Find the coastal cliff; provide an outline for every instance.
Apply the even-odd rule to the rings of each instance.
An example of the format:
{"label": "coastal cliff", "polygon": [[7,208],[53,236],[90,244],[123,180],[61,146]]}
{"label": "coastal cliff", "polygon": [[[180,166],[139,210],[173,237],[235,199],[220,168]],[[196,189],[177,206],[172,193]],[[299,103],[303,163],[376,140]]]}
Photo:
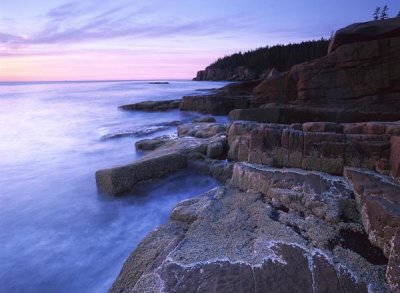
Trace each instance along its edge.
{"label": "coastal cliff", "polygon": [[221,181],[221,186],[196,197],[181,202],[172,210],[168,221],[146,236],[125,263],[109,292],[396,292],[400,291],[400,18],[351,25],[338,31],[331,41],[328,55],[292,67],[287,71],[272,70],[261,80],[232,84],[209,95],[184,97],[180,103],[180,109],[213,114],[229,114],[229,124],[216,123],[211,119],[178,126],[178,137],[172,139],[158,138],[139,143],[151,151],[135,163],[96,172],[96,179],[99,189],[110,194],[120,195],[133,190],[135,186],[185,168],[209,174]]}
{"label": "coastal cliff", "polygon": [[293,44],[269,46],[246,52],[240,52],[219,59],[205,68],[204,70],[199,71],[193,80],[202,81],[208,80],[211,81],[217,81],[221,80],[228,81],[245,81],[265,78],[270,71],[274,68],[280,71],[285,71],[294,65],[300,63],[324,56],[328,50],[328,40],[322,39],[321,40],[298,43]]}

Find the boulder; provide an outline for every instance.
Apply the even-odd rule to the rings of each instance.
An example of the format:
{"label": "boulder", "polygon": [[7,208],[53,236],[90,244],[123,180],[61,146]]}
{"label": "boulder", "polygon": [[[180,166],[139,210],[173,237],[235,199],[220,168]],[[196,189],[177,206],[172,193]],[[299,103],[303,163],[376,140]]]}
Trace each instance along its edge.
{"label": "boulder", "polygon": [[174,109],[178,109],[179,108],[180,100],[178,99],[176,100],[152,101],[146,101],[133,104],[130,104],[119,106],[119,109],[130,111],[162,111]]}

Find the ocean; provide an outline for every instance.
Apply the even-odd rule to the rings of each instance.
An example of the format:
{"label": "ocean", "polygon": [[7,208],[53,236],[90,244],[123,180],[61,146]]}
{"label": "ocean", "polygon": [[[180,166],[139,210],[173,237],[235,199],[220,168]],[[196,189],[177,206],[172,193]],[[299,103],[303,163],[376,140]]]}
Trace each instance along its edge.
{"label": "ocean", "polygon": [[[0,83],[0,292],[106,292],[118,274],[124,261],[144,236],[166,220],[172,207],[181,200],[195,196],[218,185],[211,177],[183,171],[151,184],[145,188],[118,198],[99,193],[96,188],[94,175],[97,170],[131,162],[143,155],[135,150],[134,144],[137,140],[164,135],[176,135],[176,120],[183,124],[203,115],[197,113],[174,110],[166,112],[130,112],[118,110],[118,106],[148,100],[163,100],[180,98],[184,95],[205,94],[209,89],[221,87],[227,83],[220,82],[169,81],[169,84],[151,84],[147,81],[110,81],[106,82],[68,82]],[[216,117],[218,121],[226,121],[226,117]]]}

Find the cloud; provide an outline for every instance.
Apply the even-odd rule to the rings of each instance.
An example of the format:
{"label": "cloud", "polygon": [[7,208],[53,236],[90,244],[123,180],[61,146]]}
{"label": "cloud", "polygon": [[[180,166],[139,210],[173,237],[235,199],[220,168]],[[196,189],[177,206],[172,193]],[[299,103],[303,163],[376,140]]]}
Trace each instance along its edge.
{"label": "cloud", "polygon": [[194,20],[178,18],[161,18],[154,14],[156,7],[148,6],[133,10],[128,9],[132,6],[131,2],[111,7],[105,7],[101,5],[95,5],[85,2],[72,1],[50,10],[45,16],[47,20],[45,27],[35,34],[28,37],[24,37],[5,33],[0,33],[5,37],[0,37],[0,43],[7,46],[14,45],[67,44],[89,41],[114,39],[117,38],[132,38],[130,39],[151,37],[155,38],[160,37],[201,36],[222,34],[227,27],[239,30],[247,27],[244,21],[229,21],[238,17],[226,18],[207,18]]}

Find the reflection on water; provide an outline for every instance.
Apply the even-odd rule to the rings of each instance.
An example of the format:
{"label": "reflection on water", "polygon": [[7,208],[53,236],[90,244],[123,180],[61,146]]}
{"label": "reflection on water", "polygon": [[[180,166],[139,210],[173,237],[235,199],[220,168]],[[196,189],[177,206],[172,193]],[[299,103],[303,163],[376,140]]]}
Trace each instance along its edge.
{"label": "reflection on water", "polygon": [[[194,174],[180,173],[156,183],[150,189],[128,197],[114,198],[97,193],[94,178],[95,170],[129,162],[138,157],[134,149],[134,144],[139,138],[134,134],[113,139],[101,140],[102,135],[112,134],[115,130],[144,129],[150,125],[165,125],[172,121],[188,121],[200,115],[193,113],[182,113],[176,110],[160,113],[148,113],[119,111],[117,107],[123,104],[146,100],[175,99],[187,94],[195,94],[196,90],[220,87],[223,83],[176,81],[163,85],[152,85],[147,82],[119,82],[4,84],[0,84],[0,241],[0,292],[105,292],[116,276],[124,260],[145,234],[165,220],[172,206],[181,200],[198,194],[216,185],[214,179]],[[175,133],[175,126],[165,126],[158,131],[146,133],[139,139]]]}

